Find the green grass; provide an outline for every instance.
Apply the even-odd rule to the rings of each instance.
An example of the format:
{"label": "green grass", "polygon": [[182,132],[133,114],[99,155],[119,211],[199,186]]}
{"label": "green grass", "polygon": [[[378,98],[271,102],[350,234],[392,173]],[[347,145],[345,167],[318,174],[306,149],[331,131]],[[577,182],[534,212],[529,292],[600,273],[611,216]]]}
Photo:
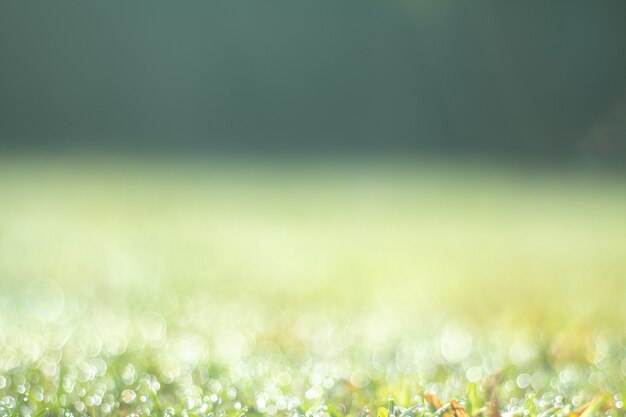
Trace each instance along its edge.
{"label": "green grass", "polygon": [[[626,178],[587,170],[527,170],[468,163],[427,163],[415,161],[306,162],[288,163],[182,160],[89,160],[26,158],[0,161],[0,416],[178,416],[189,417],[290,416],[464,417],[447,402],[456,398],[472,416],[584,417],[625,415],[621,398],[626,394]],[[442,404],[424,399],[435,392]]]}

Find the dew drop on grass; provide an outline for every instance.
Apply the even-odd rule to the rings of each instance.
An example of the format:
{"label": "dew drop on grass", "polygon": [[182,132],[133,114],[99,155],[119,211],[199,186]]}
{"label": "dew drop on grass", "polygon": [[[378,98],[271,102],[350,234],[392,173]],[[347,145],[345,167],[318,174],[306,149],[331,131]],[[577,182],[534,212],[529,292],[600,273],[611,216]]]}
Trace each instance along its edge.
{"label": "dew drop on grass", "polygon": [[466,372],[466,378],[471,382],[478,382],[482,376],[483,372],[481,368],[476,366],[474,367],[470,367]]}
{"label": "dew drop on grass", "polygon": [[265,399],[261,398],[258,398],[256,402],[257,410],[262,413],[264,413],[266,410],[266,403]]}
{"label": "dew drop on grass", "polygon": [[449,324],[444,330],[441,336],[440,343],[440,348],[442,356],[447,362],[456,363],[460,362],[467,358],[470,354],[472,349],[472,337],[470,333],[462,327],[454,324]]}
{"label": "dew drop on grass", "polygon": [[194,407],[195,403],[194,399],[192,397],[188,397],[184,399],[184,403],[187,409],[190,409]]}
{"label": "dew drop on grass", "polygon": [[77,401],[74,403],[74,407],[77,411],[82,412],[85,410],[85,406],[83,402],[81,401]]}
{"label": "dew drop on grass", "polygon": [[364,369],[358,369],[351,373],[350,382],[357,388],[363,388],[367,386],[370,382],[371,377],[368,371]]}
{"label": "dew drop on grass", "polygon": [[516,379],[517,386],[522,389],[524,389],[528,387],[531,383],[531,377],[528,373],[524,373],[519,375]]}
{"label": "dew drop on grass", "polygon": [[276,406],[278,409],[279,410],[285,410],[287,407],[287,402],[284,398],[280,397],[276,402]]}
{"label": "dew drop on grass", "polygon": [[9,409],[13,409],[16,405],[16,401],[13,397],[9,396],[3,398],[2,403],[3,406]]}
{"label": "dew drop on grass", "polygon": [[128,404],[132,403],[135,399],[136,398],[136,394],[133,390],[129,389],[127,389],[122,392],[121,397],[122,401]]}

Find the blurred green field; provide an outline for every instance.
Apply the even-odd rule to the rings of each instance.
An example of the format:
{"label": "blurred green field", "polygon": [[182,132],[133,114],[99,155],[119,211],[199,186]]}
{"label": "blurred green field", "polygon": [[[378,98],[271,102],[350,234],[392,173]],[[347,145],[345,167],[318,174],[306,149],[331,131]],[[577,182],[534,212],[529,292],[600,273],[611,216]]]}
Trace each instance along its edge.
{"label": "blurred green field", "polygon": [[626,177],[586,169],[510,167],[466,161],[364,160],[301,161],[101,158],[91,160],[31,157],[0,160],[0,417],[174,415],[200,417],[252,415],[333,416],[386,413],[404,417],[438,415],[424,398],[426,391],[436,392],[445,403],[455,397],[472,415],[497,413],[536,417],[582,415],[576,410],[594,398],[585,415],[623,415],[621,395],[626,395],[626,302]]}

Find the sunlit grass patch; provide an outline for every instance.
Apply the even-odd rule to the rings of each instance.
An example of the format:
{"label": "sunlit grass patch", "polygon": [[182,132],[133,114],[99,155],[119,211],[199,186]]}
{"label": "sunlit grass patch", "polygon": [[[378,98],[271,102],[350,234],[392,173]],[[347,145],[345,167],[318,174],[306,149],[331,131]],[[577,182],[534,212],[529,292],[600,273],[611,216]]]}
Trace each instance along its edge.
{"label": "sunlit grass patch", "polygon": [[3,417],[56,416],[137,416],[238,417],[242,415],[316,416],[441,417],[487,416],[580,417],[623,415],[626,363],[624,330],[626,283],[626,182],[619,178],[581,172],[528,173],[471,165],[422,165],[416,162],[282,165],[211,164],[101,161],[90,166],[73,161],[2,163],[0,170],[0,413]]}

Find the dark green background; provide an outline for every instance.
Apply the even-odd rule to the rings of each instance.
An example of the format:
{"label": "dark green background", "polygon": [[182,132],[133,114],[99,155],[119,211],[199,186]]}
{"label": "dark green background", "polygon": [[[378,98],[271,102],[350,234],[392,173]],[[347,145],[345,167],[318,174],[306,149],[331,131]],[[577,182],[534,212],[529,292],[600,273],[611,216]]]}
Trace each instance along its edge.
{"label": "dark green background", "polygon": [[150,152],[242,151],[289,152],[428,152],[487,154],[549,158],[623,158],[626,121],[626,1],[451,2],[447,1],[285,1],[80,1],[3,1],[0,5],[0,150],[112,150]]}

